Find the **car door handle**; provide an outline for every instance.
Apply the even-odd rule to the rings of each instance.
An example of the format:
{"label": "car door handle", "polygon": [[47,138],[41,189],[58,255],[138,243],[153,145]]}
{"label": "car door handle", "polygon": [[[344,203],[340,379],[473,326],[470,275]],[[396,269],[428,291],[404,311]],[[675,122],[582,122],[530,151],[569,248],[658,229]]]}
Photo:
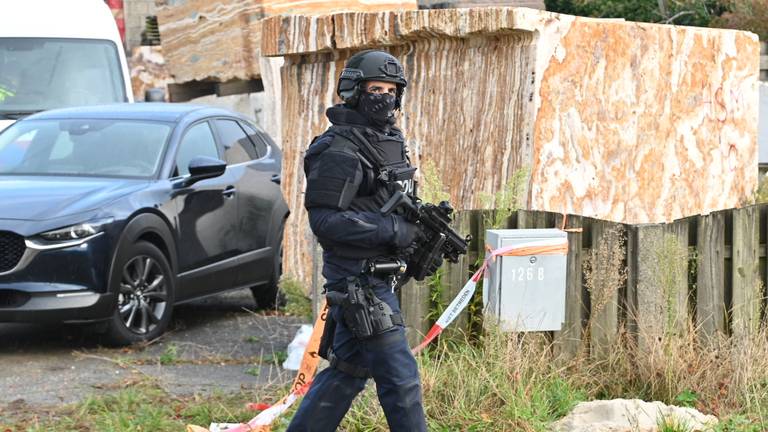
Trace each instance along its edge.
{"label": "car door handle", "polygon": [[228,186],[222,191],[222,195],[228,198],[230,198],[234,196],[236,192],[236,188],[233,186]]}
{"label": "car door handle", "polygon": [[281,184],[281,175],[279,174],[273,174],[271,177],[271,181],[279,185]]}

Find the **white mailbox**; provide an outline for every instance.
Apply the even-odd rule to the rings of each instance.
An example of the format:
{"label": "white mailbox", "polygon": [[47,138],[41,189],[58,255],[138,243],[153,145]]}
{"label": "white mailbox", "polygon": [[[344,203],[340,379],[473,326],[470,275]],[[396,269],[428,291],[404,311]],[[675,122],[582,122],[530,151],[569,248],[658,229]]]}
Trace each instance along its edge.
{"label": "white mailbox", "polygon": [[[486,318],[496,318],[501,328],[507,331],[560,331],[565,318],[565,298],[567,254],[539,255],[534,254],[524,256],[508,256],[498,257],[491,263],[483,285],[483,298]],[[567,243],[567,233],[557,229],[504,229],[504,230],[486,230],[486,243],[495,250],[503,247],[516,246],[540,246]]]}

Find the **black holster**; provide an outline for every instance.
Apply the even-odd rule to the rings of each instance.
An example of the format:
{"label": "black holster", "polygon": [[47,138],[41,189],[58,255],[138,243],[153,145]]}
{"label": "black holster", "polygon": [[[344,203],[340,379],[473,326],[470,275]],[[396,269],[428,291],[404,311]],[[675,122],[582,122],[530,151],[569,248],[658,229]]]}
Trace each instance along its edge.
{"label": "black holster", "polygon": [[326,312],[326,318],[318,350],[318,353],[323,359],[330,360],[330,355],[329,353],[333,345],[334,336],[336,327],[336,322],[329,308]]}
{"label": "black holster", "polygon": [[[401,314],[394,314],[390,306],[375,296],[372,289],[366,284],[362,283],[361,279],[357,277],[346,277],[346,291],[329,291],[326,295],[328,305],[341,305],[344,322],[357,339],[366,339],[385,332],[398,325],[403,325]],[[330,322],[326,319],[326,326]]]}

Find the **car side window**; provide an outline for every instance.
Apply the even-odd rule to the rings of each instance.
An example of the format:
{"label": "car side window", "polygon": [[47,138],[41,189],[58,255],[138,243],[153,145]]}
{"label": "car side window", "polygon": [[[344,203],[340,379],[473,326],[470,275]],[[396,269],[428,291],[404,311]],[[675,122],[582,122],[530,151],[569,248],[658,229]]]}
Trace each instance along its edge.
{"label": "car side window", "polygon": [[225,149],[225,154],[226,160],[229,165],[246,162],[260,158],[253,144],[244,131],[235,120],[230,120],[218,119],[216,124]]}
{"label": "car side window", "polygon": [[189,162],[196,157],[203,156],[219,159],[218,151],[212,131],[208,122],[201,122],[191,127],[185,134],[181,141],[176,158],[176,168],[173,175],[185,175],[189,174]]}
{"label": "car side window", "polygon": [[268,145],[265,141],[261,134],[247,123],[241,122],[240,124],[246,132],[253,143],[259,156],[259,157],[263,157],[267,154],[268,150]]}

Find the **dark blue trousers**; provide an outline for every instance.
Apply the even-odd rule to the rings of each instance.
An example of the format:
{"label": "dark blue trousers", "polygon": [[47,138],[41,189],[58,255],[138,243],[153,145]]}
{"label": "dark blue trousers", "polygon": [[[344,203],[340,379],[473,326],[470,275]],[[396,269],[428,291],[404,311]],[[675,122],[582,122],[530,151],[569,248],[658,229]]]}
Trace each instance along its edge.
{"label": "dark blue trousers", "polygon": [[[392,330],[365,340],[357,340],[344,323],[340,306],[332,306],[331,311],[337,324],[334,336],[333,350],[337,357],[349,363],[367,368],[375,381],[378,398],[386,417],[390,430],[397,432],[421,432],[427,430],[423,409],[420,381],[417,365],[408,345],[403,327],[397,326]],[[367,379],[357,378],[337,369],[328,367],[317,375],[288,428],[288,432],[302,432],[307,431],[328,432],[335,431],[358,393],[364,389]],[[397,298],[387,283],[379,279],[371,278],[375,295],[389,305],[396,314],[400,312]]]}

